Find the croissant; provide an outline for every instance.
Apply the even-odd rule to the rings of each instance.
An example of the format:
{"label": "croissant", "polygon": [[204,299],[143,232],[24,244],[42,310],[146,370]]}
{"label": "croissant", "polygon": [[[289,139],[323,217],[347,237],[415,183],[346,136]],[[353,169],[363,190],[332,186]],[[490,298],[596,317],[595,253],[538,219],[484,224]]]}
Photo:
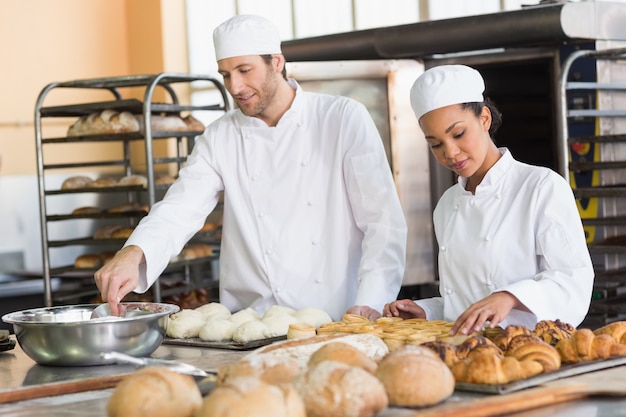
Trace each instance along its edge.
{"label": "croissant", "polygon": [[499,354],[502,354],[502,352],[496,345],[493,341],[484,336],[471,336],[462,343],[456,347],[457,355],[460,358],[466,358],[470,352],[481,350]]}
{"label": "croissant", "polygon": [[487,337],[491,339],[495,344],[497,346],[504,351],[506,351],[508,347],[510,340],[514,337],[521,334],[532,334],[531,330],[523,326],[519,325],[508,325],[504,330],[500,327],[496,327],[492,329],[486,329],[485,333]]}
{"label": "croissant", "polygon": [[425,342],[420,345],[430,349],[437,353],[442,360],[450,368],[454,364],[460,360],[458,355],[456,346],[451,343],[439,340],[435,340],[433,341]]}
{"label": "croissant", "polygon": [[532,333],[546,342],[554,346],[561,340],[570,338],[573,332],[576,330],[575,327],[567,323],[562,322],[558,319],[556,320],[543,320],[538,322]]}
{"label": "croissant", "polygon": [[457,382],[461,382],[483,384],[503,384],[514,381],[531,377],[541,373],[544,370],[539,362],[528,360],[521,361],[513,357],[496,355],[488,352],[475,351],[470,353],[468,357],[459,361],[452,366],[451,370]]}
{"label": "croissant", "polygon": [[626,321],[617,321],[619,322],[614,322],[599,328],[592,332],[596,335],[606,334],[612,337],[616,343],[626,344]]}
{"label": "croissant", "polygon": [[567,363],[573,363],[619,356],[626,356],[626,345],[618,343],[608,334],[601,334],[597,335],[589,329],[579,329],[574,332],[570,339],[562,340],[557,343],[556,348],[561,358],[561,361]]}
{"label": "croissant", "polygon": [[513,357],[521,361],[531,361],[536,362],[541,365],[543,373],[558,370],[561,365],[561,358],[558,351],[554,347],[540,339],[537,336],[524,334],[516,336],[510,340],[509,346],[505,354],[506,356]]}

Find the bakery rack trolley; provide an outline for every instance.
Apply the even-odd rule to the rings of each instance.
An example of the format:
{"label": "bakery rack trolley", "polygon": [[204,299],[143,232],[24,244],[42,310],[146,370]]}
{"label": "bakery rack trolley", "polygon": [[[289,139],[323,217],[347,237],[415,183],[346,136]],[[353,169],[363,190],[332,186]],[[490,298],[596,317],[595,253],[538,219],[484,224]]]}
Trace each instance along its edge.
{"label": "bakery rack trolley", "polygon": [[[174,132],[154,131],[150,118],[155,114],[178,114],[182,111],[208,111],[227,112],[229,106],[226,90],[220,82],[211,77],[202,75],[171,73],[165,73],[89,79],[51,83],[44,87],[37,99],[34,118],[35,122],[36,155],[41,229],[43,278],[44,282],[44,301],[46,306],[53,306],[51,282],[52,277],[73,271],[73,266],[51,267],[50,248],[74,245],[103,244],[90,239],[50,240],[49,222],[76,219],[74,215],[49,215],[47,209],[47,196],[80,192],[102,193],[113,192],[126,194],[127,201],[132,202],[139,191],[147,195],[147,202],[150,207],[157,201],[157,191],[164,186],[155,184],[155,164],[176,164],[178,171],[186,159],[184,142],[188,153],[192,150],[194,138],[202,131],[178,131]],[[132,175],[131,146],[132,141],[144,141],[147,187],[133,186],[108,188],[67,190],[46,188],[46,172],[76,168],[122,166],[125,175]],[[143,115],[142,125],[143,131],[135,132],[64,137],[44,137],[42,130],[42,118],[79,117],[110,108],[118,112],[127,111],[136,115]],[[90,143],[95,142],[122,142],[123,156],[121,160],[96,161],[92,162],[46,163],[44,148],[48,145],[63,143]],[[112,100],[57,106],[43,106],[50,91],[63,89],[97,90],[112,94]],[[172,85],[177,83],[200,84],[212,86],[216,89],[220,98],[219,102],[205,105],[181,105]],[[155,158],[153,152],[154,139],[176,139],[176,155],[172,157]],[[120,89],[130,87],[144,88],[143,101],[132,98],[123,98]],[[162,88],[169,96],[171,103],[154,102],[156,88]],[[161,302],[161,292],[158,279],[152,289],[154,301]],[[94,219],[115,218],[114,214],[104,214],[80,216]],[[116,242],[119,248],[121,242]]]}

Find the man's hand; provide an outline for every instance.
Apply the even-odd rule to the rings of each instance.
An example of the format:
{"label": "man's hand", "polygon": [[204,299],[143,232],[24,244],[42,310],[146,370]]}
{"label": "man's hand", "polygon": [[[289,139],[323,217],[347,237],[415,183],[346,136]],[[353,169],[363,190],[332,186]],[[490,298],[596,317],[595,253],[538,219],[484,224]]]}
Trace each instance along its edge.
{"label": "man's hand", "polygon": [[122,249],[116,253],[112,260],[108,262],[94,274],[94,279],[104,301],[109,303],[111,314],[116,316],[120,314],[120,308],[119,304],[123,297],[135,289],[139,279],[139,265],[145,262],[143,251],[137,246],[129,246]]}
{"label": "man's hand", "polygon": [[490,322],[490,327],[495,327],[508,315],[513,308],[527,310],[514,295],[505,291],[493,293],[473,304],[460,315],[457,319],[451,330],[451,335],[455,335],[459,332],[464,335],[483,330],[483,327],[486,322]]}
{"label": "man's hand", "polygon": [[426,318],[426,312],[412,300],[408,299],[404,299],[402,300],[398,300],[391,303],[386,304],[383,311],[383,316],[388,317],[399,317],[403,319],[418,318]]}
{"label": "man's hand", "polygon": [[367,318],[371,321],[374,321],[381,317],[381,313],[371,307],[365,306],[353,306],[346,311],[346,314],[354,314],[363,316]]}

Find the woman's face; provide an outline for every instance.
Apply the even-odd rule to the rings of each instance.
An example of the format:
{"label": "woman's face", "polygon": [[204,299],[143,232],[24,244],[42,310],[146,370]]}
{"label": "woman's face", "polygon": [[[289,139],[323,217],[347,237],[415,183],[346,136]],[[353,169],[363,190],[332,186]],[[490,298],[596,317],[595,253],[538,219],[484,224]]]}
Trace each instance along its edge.
{"label": "woman's face", "polygon": [[471,177],[477,174],[481,179],[491,166],[495,163],[490,157],[490,151],[497,150],[489,135],[489,128],[491,124],[491,114],[488,108],[483,106],[480,116],[478,118],[470,109],[463,109],[461,105],[456,104],[430,111],[420,118],[419,123],[432,152],[440,164],[462,177]]}

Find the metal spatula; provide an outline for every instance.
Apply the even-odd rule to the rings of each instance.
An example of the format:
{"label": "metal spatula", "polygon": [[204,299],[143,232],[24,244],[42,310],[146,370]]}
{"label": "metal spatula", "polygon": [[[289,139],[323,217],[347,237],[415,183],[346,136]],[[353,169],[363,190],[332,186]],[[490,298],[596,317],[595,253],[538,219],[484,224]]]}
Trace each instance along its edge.
{"label": "metal spatula", "polygon": [[173,371],[193,376],[206,377],[210,375],[208,372],[189,364],[154,358],[140,358],[118,352],[105,352],[100,354],[100,356],[103,360],[112,362],[132,364],[140,366],[163,366]]}

